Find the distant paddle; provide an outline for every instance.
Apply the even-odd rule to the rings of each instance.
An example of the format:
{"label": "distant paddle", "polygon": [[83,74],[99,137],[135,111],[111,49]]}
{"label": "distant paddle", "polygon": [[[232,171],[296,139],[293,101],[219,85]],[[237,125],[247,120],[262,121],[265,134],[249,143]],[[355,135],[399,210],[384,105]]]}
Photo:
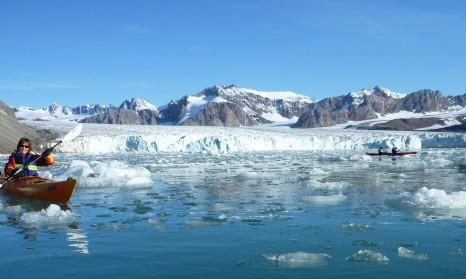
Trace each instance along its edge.
{"label": "distant paddle", "polygon": [[69,142],[75,139],[81,133],[83,125],[80,123],[70,131],[60,140],[53,146],[45,150],[40,156],[30,163],[25,165],[21,168],[17,170],[14,174],[6,178],[7,179],[0,184],[0,189],[2,189],[5,184],[6,184],[23,171],[30,165],[34,163],[40,159],[47,156],[51,154],[52,152],[59,144]]}

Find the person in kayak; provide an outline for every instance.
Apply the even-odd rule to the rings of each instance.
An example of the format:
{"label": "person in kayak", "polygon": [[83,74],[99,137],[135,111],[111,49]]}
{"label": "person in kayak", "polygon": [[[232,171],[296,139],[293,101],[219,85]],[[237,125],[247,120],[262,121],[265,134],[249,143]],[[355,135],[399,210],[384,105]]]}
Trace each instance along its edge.
{"label": "person in kayak", "polygon": [[392,150],[392,154],[396,154],[401,151],[395,146],[393,146]]}
{"label": "person in kayak", "polygon": [[383,147],[379,147],[378,152],[379,155],[384,155],[386,153]]}
{"label": "person in kayak", "polygon": [[52,155],[49,150],[48,150],[42,154],[38,154],[34,152],[31,141],[27,138],[23,137],[18,141],[17,147],[15,151],[11,153],[7,162],[4,169],[5,175],[9,176],[14,175],[15,172],[23,168],[26,164],[28,166],[21,172],[15,176],[38,176],[38,166],[48,166],[54,164],[54,159]]}

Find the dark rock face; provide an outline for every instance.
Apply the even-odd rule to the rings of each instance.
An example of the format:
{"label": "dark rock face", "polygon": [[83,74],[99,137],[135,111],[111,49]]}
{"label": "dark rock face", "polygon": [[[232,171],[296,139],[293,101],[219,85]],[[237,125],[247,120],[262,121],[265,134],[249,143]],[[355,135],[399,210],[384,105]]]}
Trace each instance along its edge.
{"label": "dark rock face", "polygon": [[117,110],[113,110],[100,114],[94,116],[88,117],[79,122],[86,123],[114,124],[133,125],[158,125],[157,117],[158,119],[158,113],[154,111],[150,110],[142,110],[138,112],[134,110],[124,109]]}
{"label": "dark rock face", "polygon": [[191,118],[186,121],[182,123],[183,125],[196,126],[235,126],[242,125],[247,126],[258,125],[255,119],[243,111],[241,107],[235,104],[224,102],[226,103],[210,103],[200,112],[193,118]]}
{"label": "dark rock face", "polygon": [[0,154],[7,154],[13,151],[16,147],[17,141],[22,137],[28,137],[33,143],[36,148],[40,148],[46,141],[56,137],[56,135],[50,131],[45,130],[37,131],[33,128],[18,122],[14,114],[14,111],[4,103],[0,100]]}
{"label": "dark rock face", "polygon": [[120,124],[137,125],[141,124],[140,121],[139,116],[136,111],[132,110],[128,110],[122,109],[123,110],[110,111],[83,119],[81,122],[84,123],[90,123],[113,124]]}
{"label": "dark rock face", "polygon": [[403,110],[416,112],[420,112],[439,111],[447,109],[448,105],[448,99],[443,96],[440,91],[425,90],[421,90],[410,94],[405,97],[401,99],[397,102],[397,111]]}
{"label": "dark rock face", "polygon": [[157,125],[158,123],[158,112],[153,110],[148,109],[144,109],[137,112],[138,115],[140,120],[140,123],[144,125]]}
{"label": "dark rock face", "polygon": [[160,122],[163,122],[169,124],[177,124],[187,112],[188,100],[188,96],[184,96],[184,97],[177,101],[170,101],[166,108],[160,110]]}
{"label": "dark rock face", "polygon": [[434,111],[441,111],[447,109],[449,105],[464,103],[466,96],[457,98],[451,97],[447,98],[443,96],[440,91],[422,90],[409,94],[402,98],[395,98],[385,93],[380,87],[375,87],[370,95],[363,95],[356,98],[350,94],[338,97],[324,99],[318,102],[309,105],[309,112],[303,113],[293,127],[298,128],[303,128],[322,127],[354,121],[368,120],[377,118],[377,114],[384,114],[395,113],[401,111],[408,111],[420,113]]}

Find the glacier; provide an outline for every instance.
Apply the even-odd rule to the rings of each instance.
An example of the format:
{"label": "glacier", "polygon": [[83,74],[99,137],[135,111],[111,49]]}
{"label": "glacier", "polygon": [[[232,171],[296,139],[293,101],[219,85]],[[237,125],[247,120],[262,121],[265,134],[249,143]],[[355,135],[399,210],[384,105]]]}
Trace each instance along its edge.
{"label": "glacier", "polygon": [[[223,153],[269,151],[356,151],[361,152],[376,149],[381,146],[389,150],[393,145],[402,150],[420,150],[424,148],[466,148],[466,138],[464,134],[454,133],[423,132],[371,131],[363,130],[319,128],[311,129],[292,129],[280,127],[233,127],[179,126],[150,126],[128,125],[84,124],[83,131],[80,136],[71,142],[64,143],[57,148],[58,152],[69,153],[100,154],[123,153],[158,153],[162,152],[189,153]],[[74,123],[41,123],[41,128],[51,128],[65,133],[73,127]]]}

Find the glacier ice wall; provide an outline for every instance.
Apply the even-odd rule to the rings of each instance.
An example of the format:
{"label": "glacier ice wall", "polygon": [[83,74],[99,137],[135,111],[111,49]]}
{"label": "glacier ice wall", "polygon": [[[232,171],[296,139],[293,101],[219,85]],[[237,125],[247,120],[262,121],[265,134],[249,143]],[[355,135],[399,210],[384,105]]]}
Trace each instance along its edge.
{"label": "glacier ice wall", "polygon": [[113,153],[127,153],[136,152],[147,153],[170,152],[205,153],[219,153],[265,151],[310,150],[315,151],[354,150],[374,150],[381,146],[389,150],[394,145],[403,150],[419,150],[423,148],[466,148],[466,139],[464,135],[452,133],[404,132],[384,131],[370,131],[331,129],[297,129],[275,128],[257,128],[195,127],[163,126],[134,126],[87,124],[79,137],[72,141],[61,145],[57,151],[68,153],[104,154]]}

